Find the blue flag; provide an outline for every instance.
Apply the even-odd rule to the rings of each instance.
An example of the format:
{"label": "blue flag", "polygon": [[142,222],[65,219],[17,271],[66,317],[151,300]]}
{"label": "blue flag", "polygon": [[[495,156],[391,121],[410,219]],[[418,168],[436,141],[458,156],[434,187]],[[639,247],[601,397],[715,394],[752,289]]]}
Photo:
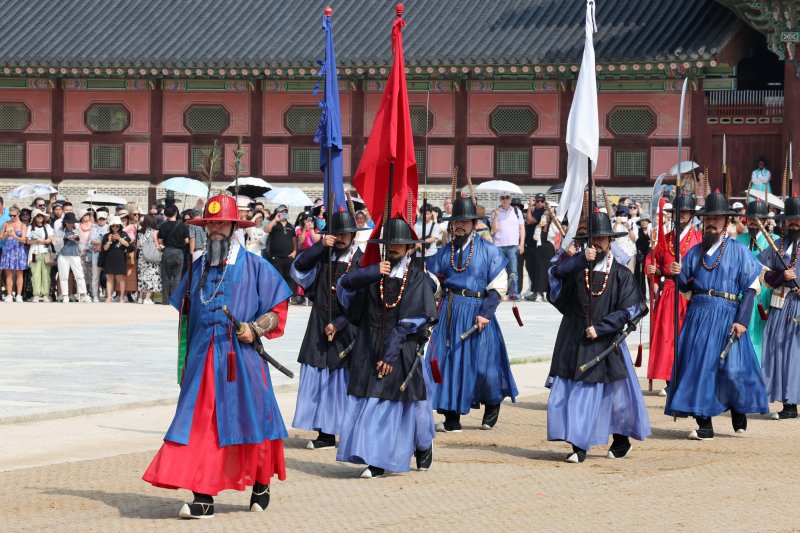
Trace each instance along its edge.
{"label": "blue flag", "polygon": [[[326,33],[326,50],[325,61],[320,64],[319,77],[324,79],[324,98],[319,104],[322,108],[321,120],[314,141],[320,143],[320,168],[324,175],[324,196],[323,200],[326,207],[331,203],[333,212],[348,209],[344,191],[342,161],[342,137],[339,102],[339,94],[336,63],[333,41],[332,25],[330,16],[323,15],[323,28]],[[328,159],[330,152],[330,162]]]}

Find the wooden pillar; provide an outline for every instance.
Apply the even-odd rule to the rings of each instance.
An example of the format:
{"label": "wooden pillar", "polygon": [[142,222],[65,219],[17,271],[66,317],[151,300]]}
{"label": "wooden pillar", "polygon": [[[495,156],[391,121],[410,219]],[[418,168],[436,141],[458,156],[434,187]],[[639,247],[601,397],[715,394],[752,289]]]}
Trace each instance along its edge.
{"label": "wooden pillar", "polygon": [[350,138],[351,154],[351,163],[350,176],[351,184],[363,153],[366,141],[364,133],[364,119],[366,111],[365,80],[348,80],[349,83],[353,83],[354,87],[351,96],[351,134]]}
{"label": "wooden pillar", "polygon": [[254,80],[254,89],[251,93],[250,118],[250,149],[249,158],[250,164],[249,175],[256,177],[261,177],[265,175],[265,170],[262,159],[263,153],[263,131],[264,109],[264,100],[262,86],[260,80]]}
{"label": "wooden pillar", "polygon": [[459,176],[461,183],[465,183],[468,170],[467,154],[468,136],[469,108],[468,80],[453,80],[457,85],[458,90],[454,92],[454,107],[455,111],[454,122],[454,161],[459,170]]}
{"label": "wooden pillar", "polygon": [[62,79],[59,78],[54,81],[54,88],[51,92],[51,100],[52,154],[52,181],[56,184],[60,183],[64,178],[64,144],[63,140],[64,128],[64,109],[65,105]]}
{"label": "wooden pillar", "polygon": [[148,205],[140,208],[143,212],[148,212],[151,205],[155,204],[156,198],[156,184],[164,181],[165,177],[163,170],[163,91],[160,79],[153,79],[154,87],[150,92],[150,122],[151,126],[150,141],[150,167],[151,181],[148,191]]}
{"label": "wooden pillar", "polygon": [[566,146],[566,140],[568,120],[571,107],[574,96],[574,90],[572,84],[572,80],[565,81],[565,90],[560,94],[559,105],[559,181],[565,181],[567,177],[568,157],[568,152]]}
{"label": "wooden pillar", "polygon": [[[712,149],[710,132],[707,122],[707,107],[703,87],[703,79],[696,79],[695,82],[697,86],[691,93],[690,114],[691,118],[689,136],[691,140],[690,145],[692,148],[690,155],[690,159],[696,161],[700,166],[698,172],[704,171],[705,167],[709,167],[709,173],[715,173],[712,164]],[[708,194],[709,190],[704,193]]]}
{"label": "wooden pillar", "polygon": [[[784,105],[783,128],[783,145],[781,149],[785,152],[788,148],[789,142],[792,142],[793,150],[793,192],[800,194],[800,151],[800,129],[798,125],[800,121],[800,61],[786,61],[784,71]],[[777,188],[773,177],[773,190],[780,191],[779,184]],[[773,171],[773,175],[779,174]]]}

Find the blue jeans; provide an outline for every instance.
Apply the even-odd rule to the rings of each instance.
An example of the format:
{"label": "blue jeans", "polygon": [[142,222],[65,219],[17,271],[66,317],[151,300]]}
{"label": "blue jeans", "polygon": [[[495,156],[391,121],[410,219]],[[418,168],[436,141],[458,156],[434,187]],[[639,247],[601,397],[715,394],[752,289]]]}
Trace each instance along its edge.
{"label": "blue jeans", "polygon": [[516,286],[511,283],[516,283],[517,277],[517,250],[518,246],[511,246],[499,246],[498,248],[503,256],[507,258],[508,262],[506,266],[506,270],[508,274],[508,278],[509,296],[513,295],[518,297]]}

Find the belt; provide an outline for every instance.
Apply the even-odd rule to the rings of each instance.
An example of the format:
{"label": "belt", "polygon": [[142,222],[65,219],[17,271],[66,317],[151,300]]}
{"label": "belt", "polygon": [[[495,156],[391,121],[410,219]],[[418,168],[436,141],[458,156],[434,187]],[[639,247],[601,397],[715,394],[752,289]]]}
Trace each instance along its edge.
{"label": "belt", "polygon": [[463,289],[454,289],[447,287],[445,287],[450,293],[464,297],[468,297],[481,299],[486,298],[488,292],[484,291],[474,291]]}
{"label": "belt", "polygon": [[722,298],[731,301],[739,301],[740,299],[739,295],[725,292],[717,291],[710,289],[706,291],[697,290],[693,290],[692,293],[696,295],[698,294],[712,296]]}

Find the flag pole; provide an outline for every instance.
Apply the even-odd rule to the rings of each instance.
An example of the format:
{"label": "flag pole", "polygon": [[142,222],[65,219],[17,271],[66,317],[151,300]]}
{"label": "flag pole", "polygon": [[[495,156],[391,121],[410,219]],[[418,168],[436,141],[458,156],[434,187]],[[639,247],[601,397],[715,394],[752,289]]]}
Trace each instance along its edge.
{"label": "flag pole", "polygon": [[[592,215],[594,211],[593,205],[594,205],[593,191],[594,187],[592,163],[591,158],[587,158],[588,170],[588,206],[586,215],[587,217],[587,249],[593,246],[593,230]],[[591,261],[589,264],[590,275],[589,273],[589,286],[590,288],[588,296],[589,300],[589,308],[587,322],[588,326],[592,326],[593,314],[593,299],[591,282],[594,276],[594,266],[595,262]],[[608,253],[611,253],[610,248]]]}
{"label": "flag pole", "polygon": [[[332,212],[334,201],[334,194],[331,181],[331,162],[332,152],[330,142],[327,149],[326,177],[328,194],[326,200],[326,228],[328,235],[333,235],[332,230]],[[332,324],[333,316],[333,254],[331,249],[328,254],[327,284],[328,288],[327,294],[328,298],[327,307],[328,307],[327,314],[328,324]],[[329,342],[332,342],[334,338],[334,333],[327,336]],[[329,6],[326,10],[326,15],[330,18],[331,9]],[[326,83],[330,82],[326,77]]]}

